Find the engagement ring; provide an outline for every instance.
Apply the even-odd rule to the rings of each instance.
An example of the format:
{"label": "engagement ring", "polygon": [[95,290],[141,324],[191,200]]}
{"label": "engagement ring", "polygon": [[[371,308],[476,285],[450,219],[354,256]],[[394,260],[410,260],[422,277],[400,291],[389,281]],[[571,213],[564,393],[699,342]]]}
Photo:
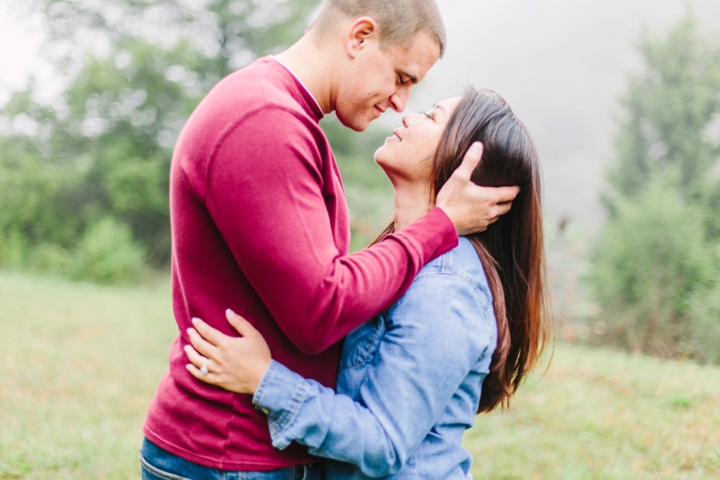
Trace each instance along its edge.
{"label": "engagement ring", "polygon": [[209,358],[205,358],[202,367],[200,368],[200,372],[203,376],[207,376],[209,373],[209,371],[207,367],[208,359]]}

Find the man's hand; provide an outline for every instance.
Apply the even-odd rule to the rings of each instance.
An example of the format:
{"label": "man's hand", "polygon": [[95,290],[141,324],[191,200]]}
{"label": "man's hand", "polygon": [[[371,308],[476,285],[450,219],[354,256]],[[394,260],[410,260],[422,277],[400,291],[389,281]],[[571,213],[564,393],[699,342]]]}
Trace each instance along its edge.
{"label": "man's hand", "polygon": [[459,235],[466,235],[486,230],[488,226],[510,210],[512,202],[521,189],[517,186],[503,187],[480,187],[470,181],[472,173],[482,157],[483,147],[481,143],[477,142],[471,146],[461,164],[438,193],[436,201],[436,206],[442,209],[452,221]]}

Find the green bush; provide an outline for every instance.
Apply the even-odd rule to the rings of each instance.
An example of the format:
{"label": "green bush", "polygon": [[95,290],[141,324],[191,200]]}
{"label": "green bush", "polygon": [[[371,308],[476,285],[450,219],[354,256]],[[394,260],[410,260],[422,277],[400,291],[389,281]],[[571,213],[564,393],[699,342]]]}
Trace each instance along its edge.
{"label": "green bush", "polygon": [[692,341],[691,345],[694,351],[694,356],[704,361],[720,364],[720,282],[715,287],[715,288],[703,294],[696,296],[691,304],[690,315],[692,326]]}
{"label": "green bush", "polygon": [[[703,351],[717,351],[718,339],[714,336],[713,309],[701,306],[712,298],[708,292],[720,272],[720,265],[711,245],[720,242],[720,182],[715,174],[718,165],[719,139],[709,134],[720,117],[720,44],[701,33],[698,20],[689,13],[663,34],[645,34],[638,47],[644,68],[629,78],[628,87],[621,100],[622,111],[616,141],[616,159],[608,177],[610,187],[604,196],[609,218],[603,232],[592,280],[596,297],[603,307],[603,319],[597,322],[593,342],[622,344],[632,350],[672,357],[703,357]],[[705,345],[696,347],[698,340]]]}
{"label": "green bush", "polygon": [[47,242],[33,245],[16,229],[11,230],[7,235],[0,235],[0,267],[13,270],[23,270],[81,280],[111,284],[131,282],[139,278],[145,264],[146,250],[133,239],[130,228],[110,217],[105,217],[91,225],[82,235],[76,245],[69,248]]}
{"label": "green bush", "polygon": [[707,289],[717,274],[713,248],[706,242],[703,211],[695,205],[684,203],[674,182],[665,177],[656,177],[636,198],[619,200],[615,216],[609,218],[602,234],[599,250],[593,261],[594,269],[591,281],[595,294],[603,310],[602,319],[609,327],[604,341],[621,345],[633,351],[642,351],[669,357],[688,356],[687,346],[691,339],[693,326],[689,319],[691,299]]}
{"label": "green bush", "polygon": [[145,250],[133,238],[129,228],[110,217],[105,217],[88,229],[81,239],[74,253],[73,264],[71,274],[74,278],[87,280],[102,283],[121,283],[136,280],[139,276],[142,270],[145,258]]}
{"label": "green bush", "polygon": [[75,263],[75,259],[71,251],[54,244],[43,243],[30,251],[26,261],[28,270],[37,273],[47,273],[59,276],[66,276],[73,271]]}
{"label": "green bush", "polygon": [[0,249],[0,267],[14,270],[23,269],[26,259],[28,255],[28,247],[26,241],[17,229],[11,229],[7,234],[3,235],[0,232],[0,243],[2,246]]}
{"label": "green bush", "polygon": [[42,243],[48,243],[69,247],[79,231],[83,230],[87,216],[79,207],[77,203],[85,174],[81,169],[47,164],[36,156],[23,151],[21,146],[9,139],[1,143],[0,154],[0,231],[7,235],[14,231],[26,241],[29,247],[34,247]]}

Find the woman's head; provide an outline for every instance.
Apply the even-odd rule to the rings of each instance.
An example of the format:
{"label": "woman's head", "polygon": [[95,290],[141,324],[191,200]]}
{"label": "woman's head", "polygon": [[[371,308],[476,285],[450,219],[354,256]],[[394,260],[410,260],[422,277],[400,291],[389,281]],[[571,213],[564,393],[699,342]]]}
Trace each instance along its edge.
{"label": "woman's head", "polygon": [[460,101],[460,97],[455,97],[440,102],[432,107],[429,111],[403,115],[402,126],[393,131],[393,135],[387,138],[385,142],[375,153],[375,160],[381,166],[395,186],[401,188],[407,183],[419,183],[429,187],[432,173],[432,160],[452,115]]}
{"label": "woman's head", "polygon": [[471,177],[474,183],[485,186],[519,186],[521,190],[513,202],[511,210],[484,232],[470,236],[484,266],[493,297],[498,327],[498,344],[494,354],[490,373],[484,382],[480,411],[490,411],[499,405],[507,403],[536,362],[548,338],[548,327],[545,306],[545,289],[541,194],[541,177],[539,157],[527,130],[504,100],[493,91],[468,89],[449,118],[434,154],[430,181],[434,196],[458,167],[471,145],[478,140],[484,146],[482,158]]}
{"label": "woman's head", "polygon": [[539,159],[532,141],[525,127],[517,118],[507,103],[493,91],[468,88],[464,96],[454,102],[455,107],[447,120],[434,152],[431,183],[436,194],[460,164],[471,145],[477,141],[483,143],[483,156],[472,176],[473,182],[479,185],[490,186],[518,185],[524,193],[529,189],[539,188]]}
{"label": "woman's head", "polygon": [[402,123],[375,153],[375,159],[396,186],[401,181],[428,184],[433,203],[436,194],[458,166],[472,143],[479,141],[484,144],[483,158],[471,178],[476,184],[489,186],[518,185],[524,191],[538,174],[538,158],[527,131],[504,100],[493,91],[468,88],[464,96],[451,98],[438,103],[430,111],[403,115]]}
{"label": "woman's head", "polygon": [[494,354],[490,373],[484,382],[480,411],[489,411],[502,404],[506,404],[536,362],[548,337],[548,330],[544,299],[545,287],[539,157],[527,130],[504,100],[494,92],[469,88],[461,98],[450,99],[435,106],[428,114],[405,115],[402,126],[376,153],[376,160],[384,169],[397,189],[413,183],[422,184],[430,197],[428,202],[433,205],[436,194],[459,166],[471,145],[478,140],[484,146],[482,158],[471,177],[474,183],[485,186],[518,186],[522,189],[513,202],[511,210],[484,232],[470,236],[484,267],[493,296],[495,313],[498,324],[498,344]]}

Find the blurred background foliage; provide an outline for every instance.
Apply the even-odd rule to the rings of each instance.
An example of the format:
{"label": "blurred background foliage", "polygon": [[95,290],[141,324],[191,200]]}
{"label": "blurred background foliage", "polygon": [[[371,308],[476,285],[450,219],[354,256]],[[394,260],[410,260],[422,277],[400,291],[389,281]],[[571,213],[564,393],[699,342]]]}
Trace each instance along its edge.
{"label": "blurred background foliage", "polygon": [[[58,94],[50,101],[40,99],[32,82],[0,109],[0,267],[109,283],[130,282],[141,278],[145,269],[167,269],[170,249],[167,173],[174,143],[187,117],[208,90],[224,76],[263,55],[280,51],[301,35],[320,0],[13,0],[13,7],[41,17],[48,35],[45,54],[56,68]],[[672,358],[686,358],[720,363],[720,116],[720,45],[701,34],[697,23],[690,14],[666,32],[646,32],[637,48],[645,66],[627,79],[627,90],[620,102],[614,164],[608,172],[603,200],[608,215],[595,243],[580,237],[561,219],[559,229],[548,229],[553,299],[564,339],[605,345]],[[353,250],[364,247],[382,228],[392,214],[392,187],[378,168],[367,168],[387,132],[377,126],[360,135],[342,127],[332,114],[322,122],[340,164],[352,215]]]}
{"label": "blurred background foliage", "polygon": [[[278,51],[300,37],[318,0],[212,0],[191,2],[126,0],[36,0],[16,6],[41,15],[48,33],[47,55],[56,68],[60,94],[51,102],[39,102],[32,82],[25,91],[16,92],[0,112],[0,240],[7,246],[0,255],[0,265],[108,282],[136,279],[144,263],[153,268],[164,268],[169,264],[168,171],[174,143],[184,123],[198,102],[221,78],[261,56]],[[322,121],[343,169],[354,213],[355,249],[365,245],[382,226],[378,212],[389,218],[391,188],[379,169],[364,168],[384,136],[374,132],[360,136],[342,127],[334,117]],[[105,250],[115,258],[101,267],[104,257],[97,248],[101,237],[106,243]]]}
{"label": "blurred background foliage", "polygon": [[717,174],[720,155],[720,45],[700,35],[697,20],[688,16],[662,35],[646,33],[638,48],[646,65],[642,72],[630,77],[627,91],[621,102],[625,114],[618,122],[615,163],[608,175],[608,187],[604,200],[608,213],[592,262],[590,281],[593,293],[601,306],[594,341],[622,346],[633,352],[644,352],[667,357],[720,361],[720,239],[720,180]]}

